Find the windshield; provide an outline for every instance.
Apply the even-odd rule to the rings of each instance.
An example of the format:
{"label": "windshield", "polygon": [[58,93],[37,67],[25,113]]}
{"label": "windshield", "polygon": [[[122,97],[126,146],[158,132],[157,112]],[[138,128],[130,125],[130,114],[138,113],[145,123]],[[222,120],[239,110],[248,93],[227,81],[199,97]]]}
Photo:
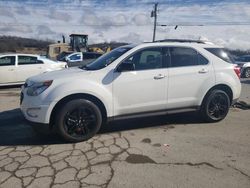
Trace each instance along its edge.
{"label": "windshield", "polygon": [[115,49],[110,52],[103,55],[91,63],[81,68],[91,70],[98,70],[103,68],[109,65],[110,64],[126,52],[132,48],[130,47],[120,47]]}
{"label": "windshield", "polygon": [[223,48],[207,48],[205,49],[214,55],[225,61],[229,63],[234,63],[234,60],[230,53],[225,49]]}

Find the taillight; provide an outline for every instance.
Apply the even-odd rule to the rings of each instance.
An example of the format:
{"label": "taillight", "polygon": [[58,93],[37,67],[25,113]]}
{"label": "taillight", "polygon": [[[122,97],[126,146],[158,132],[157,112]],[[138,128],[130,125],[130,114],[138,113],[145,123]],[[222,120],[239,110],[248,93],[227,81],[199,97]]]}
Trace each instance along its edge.
{"label": "taillight", "polygon": [[239,66],[234,66],[234,70],[236,74],[238,77],[239,79],[241,76],[241,71]]}

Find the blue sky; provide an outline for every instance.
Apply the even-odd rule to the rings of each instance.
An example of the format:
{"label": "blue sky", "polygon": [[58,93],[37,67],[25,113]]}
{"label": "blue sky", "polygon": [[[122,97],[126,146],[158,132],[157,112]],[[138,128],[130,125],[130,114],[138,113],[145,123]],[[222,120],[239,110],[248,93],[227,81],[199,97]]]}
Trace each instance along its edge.
{"label": "blue sky", "polygon": [[[62,34],[67,35],[71,33],[87,33],[91,43],[108,41],[139,42],[152,41],[152,35],[153,19],[149,16],[153,6],[154,0],[115,0],[111,1],[107,0],[41,0],[37,1],[33,0],[0,0],[0,35],[15,35],[25,37],[44,39],[52,39],[56,41],[60,39]],[[157,39],[170,38],[189,38],[196,39],[200,37],[206,38],[218,44],[233,48],[246,48],[250,49],[250,44],[248,40],[250,37],[250,0],[186,0],[158,0],[159,5],[158,20],[158,25],[166,24],[168,27],[157,26]],[[180,26],[175,30],[173,26],[175,24],[187,26]],[[205,26],[189,26],[192,25],[201,25]]]}

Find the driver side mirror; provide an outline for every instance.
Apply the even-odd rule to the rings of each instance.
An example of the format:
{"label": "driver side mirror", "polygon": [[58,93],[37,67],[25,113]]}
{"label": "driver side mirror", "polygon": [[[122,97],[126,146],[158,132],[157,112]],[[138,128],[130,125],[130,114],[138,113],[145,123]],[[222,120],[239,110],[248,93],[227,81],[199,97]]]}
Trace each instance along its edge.
{"label": "driver side mirror", "polygon": [[127,60],[123,62],[122,62],[117,69],[117,72],[131,71],[135,70],[135,65],[131,60]]}

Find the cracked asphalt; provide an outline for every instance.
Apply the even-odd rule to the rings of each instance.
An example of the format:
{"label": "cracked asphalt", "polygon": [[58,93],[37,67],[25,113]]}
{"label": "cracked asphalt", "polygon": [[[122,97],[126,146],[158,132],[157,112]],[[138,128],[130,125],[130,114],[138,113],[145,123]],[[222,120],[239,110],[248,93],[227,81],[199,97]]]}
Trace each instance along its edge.
{"label": "cracked asphalt", "polygon": [[[19,88],[1,88],[0,93],[0,188],[15,188],[24,187],[35,188],[58,187],[62,188],[87,187],[109,187],[113,188],[122,187],[160,187],[206,187],[250,188],[250,110],[244,110],[240,108],[231,108],[226,120],[217,123],[209,124],[201,122],[195,113],[187,113],[175,115],[152,117],[113,122],[105,127],[93,138],[86,142],[76,143],[65,143],[53,133],[47,134],[38,133],[39,129],[34,130],[24,119],[19,109]],[[243,89],[241,100],[250,104],[250,79],[243,79],[242,83]]]}

